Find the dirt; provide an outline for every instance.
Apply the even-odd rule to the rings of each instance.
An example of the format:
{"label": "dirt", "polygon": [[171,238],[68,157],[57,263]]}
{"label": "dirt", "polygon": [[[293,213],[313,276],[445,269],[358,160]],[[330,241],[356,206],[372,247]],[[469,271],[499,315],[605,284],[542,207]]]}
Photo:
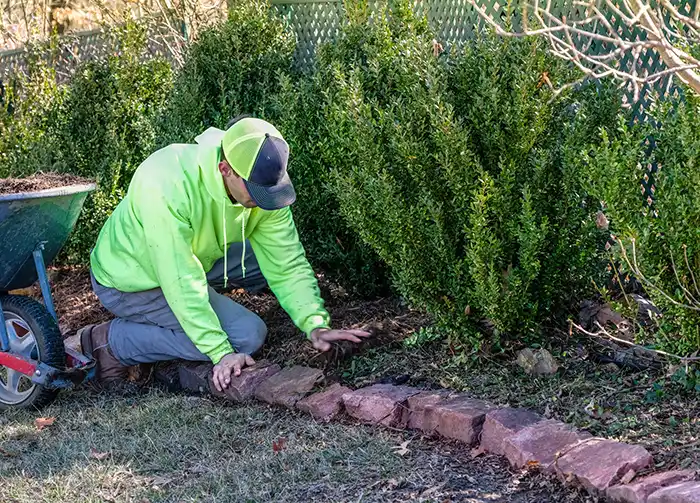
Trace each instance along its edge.
{"label": "dirt", "polygon": [[49,189],[74,185],[93,183],[91,181],[77,176],[50,172],[51,173],[39,173],[26,178],[6,178],[0,179],[0,195],[5,195],[26,192],[34,192]]}

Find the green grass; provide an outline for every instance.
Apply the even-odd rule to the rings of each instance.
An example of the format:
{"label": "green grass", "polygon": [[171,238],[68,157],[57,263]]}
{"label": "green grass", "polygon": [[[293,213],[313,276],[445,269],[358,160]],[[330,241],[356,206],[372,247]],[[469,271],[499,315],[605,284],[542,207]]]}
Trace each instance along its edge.
{"label": "green grass", "polygon": [[[9,411],[0,416],[0,502],[280,502],[457,501],[542,502],[587,501],[582,495],[562,489],[557,482],[526,474],[513,474],[496,458],[471,459],[467,448],[454,444],[425,440],[406,434],[344,422],[322,425],[300,414],[258,405],[235,406],[202,398],[171,395],[153,389],[144,395],[130,397],[103,395],[82,391],[62,394],[58,402],[42,411]],[[38,416],[57,418],[52,426],[39,431],[33,423]],[[408,439],[410,452],[401,456],[395,448]],[[286,438],[285,448],[276,453],[272,444]]]}

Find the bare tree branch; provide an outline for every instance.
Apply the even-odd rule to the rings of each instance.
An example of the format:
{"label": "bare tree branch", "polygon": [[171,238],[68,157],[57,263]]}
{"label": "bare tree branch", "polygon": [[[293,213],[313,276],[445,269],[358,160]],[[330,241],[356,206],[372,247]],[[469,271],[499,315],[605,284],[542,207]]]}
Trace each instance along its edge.
{"label": "bare tree branch", "polygon": [[[575,0],[572,5],[582,10],[580,19],[553,14],[551,1],[529,0],[522,5],[522,30],[512,30],[500,19],[489,15],[481,4],[482,0],[467,0],[483,21],[499,35],[517,37],[542,36],[549,41],[551,51],[555,56],[573,63],[586,77],[601,78],[612,77],[628,85],[637,100],[642,90],[664,78],[674,76],[700,95],[700,62],[686,49],[700,43],[700,2],[697,2],[692,17],[682,13],[672,0],[660,0],[656,10],[648,0]],[[645,66],[646,55],[656,51],[667,68],[652,72]],[[623,23],[626,30],[618,29],[612,19]]]}

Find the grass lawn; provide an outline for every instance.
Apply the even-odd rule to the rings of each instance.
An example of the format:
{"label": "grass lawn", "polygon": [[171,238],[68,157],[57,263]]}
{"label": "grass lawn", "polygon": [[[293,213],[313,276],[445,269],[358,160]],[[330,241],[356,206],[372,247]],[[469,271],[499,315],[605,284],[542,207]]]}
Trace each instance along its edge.
{"label": "grass lawn", "polygon": [[233,406],[223,402],[166,393],[153,389],[143,395],[124,397],[82,390],[63,394],[56,403],[41,412],[42,417],[56,417],[54,424],[39,431],[35,425],[37,411],[13,411],[0,415],[0,499],[3,503],[24,502],[307,502],[378,502],[429,501],[437,502],[572,503],[594,501],[574,491],[563,489],[558,482],[525,473],[512,473],[498,458],[486,457],[472,458],[468,449],[456,444],[426,440],[412,434],[383,430],[350,423],[318,424],[302,414],[257,405]]}

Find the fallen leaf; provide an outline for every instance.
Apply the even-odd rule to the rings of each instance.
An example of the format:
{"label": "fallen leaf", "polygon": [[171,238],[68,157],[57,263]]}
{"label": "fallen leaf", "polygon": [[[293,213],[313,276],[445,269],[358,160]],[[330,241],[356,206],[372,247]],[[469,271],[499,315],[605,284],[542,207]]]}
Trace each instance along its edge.
{"label": "fallen leaf", "polygon": [[103,461],[104,460],[110,456],[110,452],[101,452],[91,447],[90,452],[90,458],[95,459],[99,461]]}
{"label": "fallen leaf", "polygon": [[529,470],[538,469],[540,465],[541,464],[537,461],[531,460],[526,463],[526,468]]}
{"label": "fallen leaf", "polygon": [[6,450],[0,447],[0,455],[2,455],[8,457],[13,457],[17,456],[17,453],[9,451]]}
{"label": "fallen leaf", "polygon": [[484,448],[483,447],[479,447],[471,450],[470,453],[472,459],[476,458],[482,455],[486,452]]}
{"label": "fallen leaf", "polygon": [[272,442],[272,446],[273,452],[277,453],[285,449],[286,448],[287,440],[285,437],[281,437],[276,440]]}
{"label": "fallen leaf", "polygon": [[173,478],[161,476],[156,476],[151,479],[151,483],[153,486],[157,486],[162,487],[172,483],[173,479]]}
{"label": "fallen leaf", "polygon": [[54,423],[56,419],[55,417],[49,417],[47,418],[37,418],[34,423],[35,423],[36,428],[40,431],[47,427],[52,426]]}
{"label": "fallen leaf", "polygon": [[393,447],[395,453],[401,456],[403,456],[410,452],[410,451],[407,447],[410,443],[412,441],[408,440],[397,446]]}
{"label": "fallen leaf", "polygon": [[636,475],[636,471],[632,469],[631,469],[621,478],[620,482],[624,485],[628,484],[634,479]]}

